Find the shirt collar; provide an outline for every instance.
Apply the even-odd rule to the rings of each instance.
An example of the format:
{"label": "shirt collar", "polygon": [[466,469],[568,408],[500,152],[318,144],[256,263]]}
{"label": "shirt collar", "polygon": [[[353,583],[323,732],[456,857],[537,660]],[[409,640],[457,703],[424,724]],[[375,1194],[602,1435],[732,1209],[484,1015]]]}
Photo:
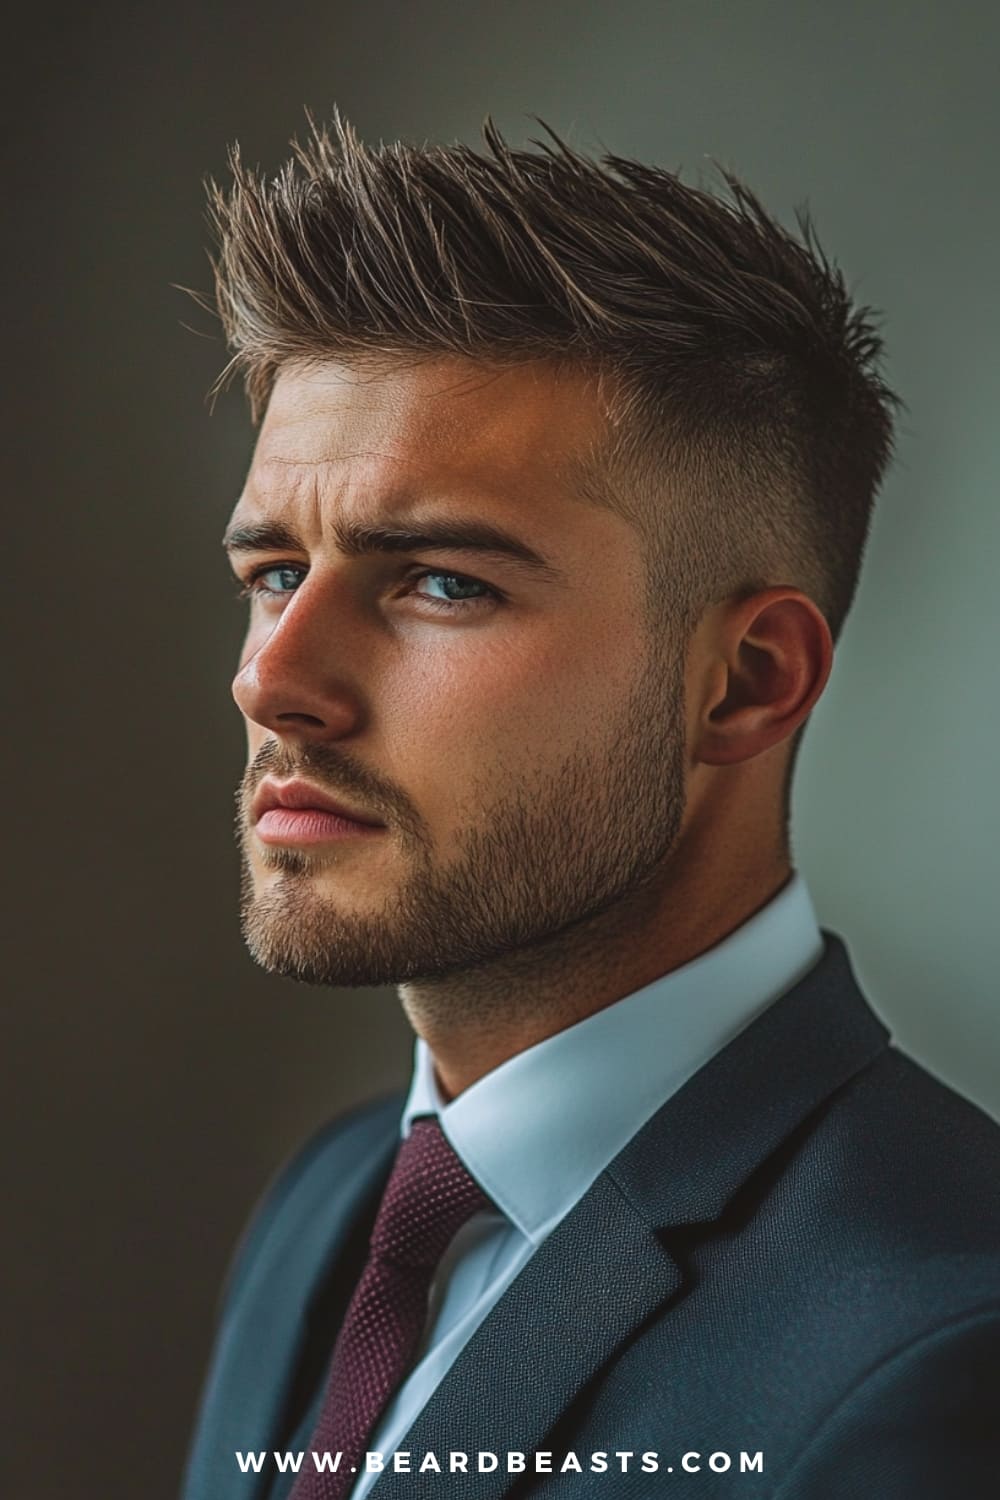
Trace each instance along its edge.
{"label": "shirt collar", "polygon": [[540,1243],[643,1124],[691,1076],[765,1008],[799,981],[822,955],[823,942],[804,877],[795,872],[779,893],[762,909],[709,950],[644,987],[508,1059],[446,1104],[438,1089],[430,1050],[421,1038],[416,1040],[412,1081],[401,1124],[404,1137],[417,1114],[437,1115],[443,1132],[466,1167],[509,1220],[533,1243]]}

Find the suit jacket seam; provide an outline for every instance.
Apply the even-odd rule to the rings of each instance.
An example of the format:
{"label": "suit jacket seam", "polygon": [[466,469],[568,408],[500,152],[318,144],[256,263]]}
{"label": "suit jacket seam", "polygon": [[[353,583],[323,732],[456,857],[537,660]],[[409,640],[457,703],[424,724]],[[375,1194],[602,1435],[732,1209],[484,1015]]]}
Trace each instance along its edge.
{"label": "suit jacket seam", "polygon": [[887,1353],[868,1369],[838,1399],[792,1459],[790,1468],[774,1493],[774,1500],[782,1500],[782,1496],[788,1493],[787,1486],[796,1482],[803,1468],[816,1448],[840,1418],[845,1410],[875,1379],[898,1363],[903,1362],[923,1345],[937,1339],[942,1335],[982,1323],[988,1323],[991,1317],[1000,1321],[1000,1300],[991,1299],[973,1308],[922,1331],[904,1344]]}

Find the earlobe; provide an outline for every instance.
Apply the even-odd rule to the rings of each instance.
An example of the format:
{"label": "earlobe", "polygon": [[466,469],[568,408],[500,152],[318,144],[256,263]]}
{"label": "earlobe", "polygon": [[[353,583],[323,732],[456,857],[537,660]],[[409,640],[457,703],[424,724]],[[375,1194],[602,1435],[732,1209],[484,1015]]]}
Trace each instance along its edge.
{"label": "earlobe", "polygon": [[708,764],[723,765],[746,761],[791,737],[805,720],[824,689],[832,666],[833,642],[826,620],[813,601],[796,589],[774,588],[757,594],[733,607],[722,621],[712,694],[704,706],[695,753],[696,759]]}

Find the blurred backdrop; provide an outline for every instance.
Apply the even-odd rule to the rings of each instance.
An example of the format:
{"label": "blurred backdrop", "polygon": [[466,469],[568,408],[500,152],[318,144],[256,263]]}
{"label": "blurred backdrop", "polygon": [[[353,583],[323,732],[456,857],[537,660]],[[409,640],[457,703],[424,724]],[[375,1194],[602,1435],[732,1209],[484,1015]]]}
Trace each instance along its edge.
{"label": "blurred backdrop", "polygon": [[8,313],[6,516],[17,540],[4,592],[13,627],[5,671],[11,1022],[8,1143],[13,1182],[6,1248],[7,1477],[0,1486],[8,1500],[167,1500],[176,1493],[220,1282],[235,1237],[263,1183],[312,1125],[361,1097],[405,1082],[412,1044],[391,993],[327,993],[265,975],[248,959],[239,936],[232,812],[245,746],[230,687],[243,621],[218,543],[248,464],[253,433],[236,389],[209,411],[204,395],[225,358],[208,321],[171,283],[209,288],[202,178],[224,175],[226,145],[238,137],[246,159],[276,170],[292,136],[337,102],[366,138],[476,139],[487,110],[515,144],[537,135],[536,112],[581,148],[637,155],[697,177],[712,155],[737,170],[786,221],[808,199],[821,237],[862,299],[885,310],[889,379],[910,404],[833,677],[804,742],[795,797],[796,850],[824,924],[848,937],[863,985],[904,1046],[983,1106],[1000,1112],[997,810],[998,304],[996,289],[999,11],[962,0],[624,0],[584,7],[570,0],[366,0],[362,3],[98,4],[54,18],[48,8],[22,15],[4,150]]}

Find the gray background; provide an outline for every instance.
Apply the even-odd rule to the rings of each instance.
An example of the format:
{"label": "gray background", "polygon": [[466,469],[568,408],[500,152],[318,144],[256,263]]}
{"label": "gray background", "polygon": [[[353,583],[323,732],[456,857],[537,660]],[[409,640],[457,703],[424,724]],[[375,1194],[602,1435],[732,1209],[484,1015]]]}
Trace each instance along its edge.
{"label": "gray background", "polygon": [[790,0],[439,3],[96,5],[62,23],[23,20],[14,123],[6,131],[7,442],[5,519],[16,539],[5,590],[15,650],[6,657],[6,745],[13,759],[6,802],[13,1034],[8,1126],[15,1216],[7,1231],[7,1414],[16,1413],[3,1493],[12,1500],[153,1500],[174,1495],[209,1340],[213,1304],[233,1239],[262,1183],[313,1124],[364,1095],[405,1081],[411,1041],[390,994],[329,994],[263,975],[246,956],[238,933],[231,797],[243,765],[243,732],[229,689],[243,620],[217,543],[249,460],[251,431],[237,392],[209,412],[203,396],[223,360],[222,347],[180,325],[212,326],[170,282],[208,287],[201,177],[224,174],[226,142],[238,137],[248,159],[276,169],[308,106],[324,117],[336,101],[367,138],[476,138],[487,110],[516,143],[535,133],[534,112],[581,146],[646,157],[696,177],[712,154],[741,173],[784,218],[808,198],[821,236],[863,299],[885,309],[890,378],[908,401],[897,463],[882,497],[857,603],[802,753],[795,806],[796,848],[824,924],[847,935],[863,984],[902,1042],[937,1073],[995,1112],[1000,1111],[997,921],[997,354],[1000,326],[996,293],[999,11],[986,5]]}

